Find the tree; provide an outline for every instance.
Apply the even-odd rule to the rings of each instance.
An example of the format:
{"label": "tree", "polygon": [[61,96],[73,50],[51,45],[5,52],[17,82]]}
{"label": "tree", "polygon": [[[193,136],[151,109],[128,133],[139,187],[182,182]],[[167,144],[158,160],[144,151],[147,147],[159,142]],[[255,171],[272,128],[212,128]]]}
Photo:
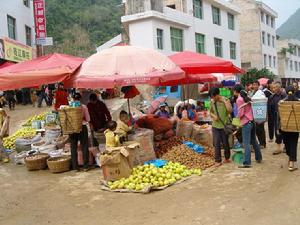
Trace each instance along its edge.
{"label": "tree", "polygon": [[248,83],[252,83],[257,80],[261,78],[266,78],[272,80],[273,80],[275,76],[271,71],[266,68],[259,70],[256,68],[254,68],[249,70],[244,74],[241,79],[242,84],[245,85]]}

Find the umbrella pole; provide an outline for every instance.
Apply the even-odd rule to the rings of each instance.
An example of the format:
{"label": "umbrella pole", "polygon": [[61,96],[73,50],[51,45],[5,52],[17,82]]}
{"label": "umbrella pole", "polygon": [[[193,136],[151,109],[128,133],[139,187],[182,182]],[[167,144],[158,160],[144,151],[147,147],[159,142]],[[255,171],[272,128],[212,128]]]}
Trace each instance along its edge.
{"label": "umbrella pole", "polygon": [[130,101],[128,97],[127,101],[128,107],[128,112],[131,119],[130,103]]}

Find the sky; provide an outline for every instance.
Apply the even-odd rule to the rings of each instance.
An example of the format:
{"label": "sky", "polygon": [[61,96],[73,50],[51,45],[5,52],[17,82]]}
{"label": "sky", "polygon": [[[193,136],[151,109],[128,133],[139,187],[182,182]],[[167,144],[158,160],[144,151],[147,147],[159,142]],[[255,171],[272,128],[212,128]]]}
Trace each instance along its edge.
{"label": "sky", "polygon": [[268,5],[274,10],[278,13],[278,18],[276,24],[277,22],[277,28],[281,26],[299,7],[300,9],[300,0],[262,0],[262,2]]}

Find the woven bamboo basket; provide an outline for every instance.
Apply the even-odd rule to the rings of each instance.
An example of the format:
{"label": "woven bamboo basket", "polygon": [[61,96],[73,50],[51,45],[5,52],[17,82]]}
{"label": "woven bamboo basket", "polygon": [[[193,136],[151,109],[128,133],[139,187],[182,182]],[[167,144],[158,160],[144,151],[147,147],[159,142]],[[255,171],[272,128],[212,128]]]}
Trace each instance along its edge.
{"label": "woven bamboo basket", "polygon": [[25,164],[27,168],[28,171],[41,170],[45,169],[47,166],[47,159],[49,158],[48,154],[40,153],[34,155],[25,157]]}
{"label": "woven bamboo basket", "polygon": [[71,158],[68,156],[61,156],[59,157],[50,158],[47,160],[47,164],[49,168],[50,172],[55,173],[60,173],[65,172],[70,170],[71,162]]}
{"label": "woven bamboo basket", "polygon": [[54,143],[55,143],[58,149],[63,149],[65,145],[65,144],[69,142],[69,136],[61,136],[59,137],[55,139],[54,138]]}
{"label": "woven bamboo basket", "polygon": [[66,135],[76,133],[80,133],[82,128],[82,123],[83,115],[82,108],[80,107],[69,107],[71,108],[66,108],[58,110],[59,114],[61,127],[64,135]]}
{"label": "woven bamboo basket", "polygon": [[281,126],[281,130],[287,132],[300,132],[300,101],[284,101],[279,103],[279,113]]}

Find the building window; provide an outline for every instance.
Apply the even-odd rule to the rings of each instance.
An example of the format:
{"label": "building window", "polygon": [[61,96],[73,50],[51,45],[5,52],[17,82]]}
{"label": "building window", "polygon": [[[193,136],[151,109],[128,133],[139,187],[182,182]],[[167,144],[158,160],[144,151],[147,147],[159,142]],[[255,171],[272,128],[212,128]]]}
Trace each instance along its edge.
{"label": "building window", "polygon": [[32,39],[31,28],[25,25],[25,29],[26,41],[26,45],[31,46],[32,44]]}
{"label": "building window", "polygon": [[201,19],[203,19],[203,5],[202,0],[193,0],[193,13],[194,17]]}
{"label": "building window", "polygon": [[177,51],[175,52],[183,51],[183,30],[171,27],[170,29],[171,37],[171,41],[172,51]]}
{"label": "building window", "polygon": [[290,61],[290,70],[293,71],[293,61]]}
{"label": "building window", "polygon": [[197,33],[195,35],[196,47],[196,51],[199,53],[205,54],[205,35]]}
{"label": "building window", "polygon": [[298,47],[298,55],[300,58],[300,47]]}
{"label": "building window", "polygon": [[294,63],[295,65],[295,71],[298,72],[298,62],[295,61]]}
{"label": "building window", "polygon": [[265,43],[265,33],[266,32],[262,31],[262,41],[264,45]]}
{"label": "building window", "polygon": [[276,63],[277,65],[276,61],[276,57],[274,55],[273,60],[273,67],[276,68]]}
{"label": "building window", "polygon": [[30,7],[30,1],[28,0],[23,0],[23,4],[27,7]]}
{"label": "building window", "polygon": [[265,18],[264,20],[265,16],[264,12],[261,11],[261,22],[263,22],[264,24],[265,20]]}
{"label": "building window", "polygon": [[267,38],[268,46],[272,45],[271,44],[271,35],[269,34],[267,34]]}
{"label": "building window", "polygon": [[235,19],[234,15],[233,15],[229,13],[227,14],[228,18],[228,28],[232,30],[235,30]]}
{"label": "building window", "polygon": [[275,47],[275,38],[276,37],[272,36],[272,45],[274,49]]}
{"label": "building window", "polygon": [[176,5],[174,4],[170,4],[172,5],[167,5],[168,8],[176,9]]}
{"label": "building window", "polygon": [[269,67],[272,67],[272,56],[269,55]]}
{"label": "building window", "polygon": [[230,42],[230,59],[234,59],[235,61],[236,57],[236,43],[232,42]]}
{"label": "building window", "polygon": [[275,26],[275,20],[272,16],[271,21],[271,27],[274,28]]}
{"label": "building window", "polygon": [[157,29],[157,48],[162,50],[163,48],[163,30],[161,29]]}
{"label": "building window", "polygon": [[264,67],[268,66],[267,65],[267,56],[268,55],[264,54]]}
{"label": "building window", "polygon": [[266,15],[266,24],[269,25],[270,19],[269,15]]}
{"label": "building window", "polygon": [[220,25],[221,25],[221,18],[220,9],[216,7],[212,6],[212,10],[213,24]]}
{"label": "building window", "polygon": [[289,62],[286,58],[285,63],[285,70],[288,70],[289,68]]}
{"label": "building window", "polygon": [[7,20],[8,30],[8,34],[9,38],[16,40],[16,19],[8,15],[7,16]]}
{"label": "building window", "polygon": [[222,43],[222,39],[214,38],[215,50],[215,56],[219,57],[223,57],[223,52]]}

